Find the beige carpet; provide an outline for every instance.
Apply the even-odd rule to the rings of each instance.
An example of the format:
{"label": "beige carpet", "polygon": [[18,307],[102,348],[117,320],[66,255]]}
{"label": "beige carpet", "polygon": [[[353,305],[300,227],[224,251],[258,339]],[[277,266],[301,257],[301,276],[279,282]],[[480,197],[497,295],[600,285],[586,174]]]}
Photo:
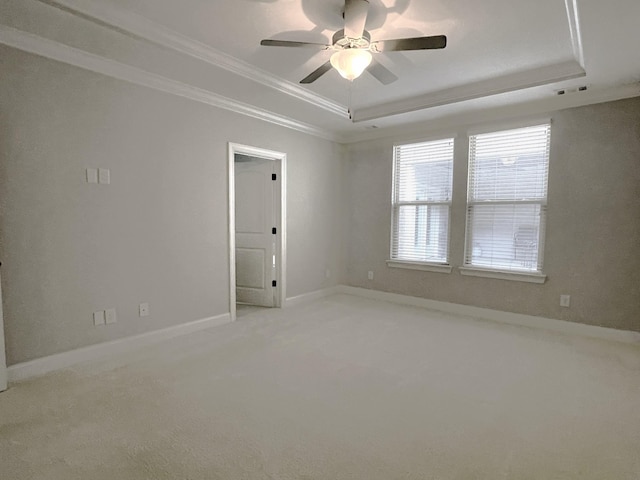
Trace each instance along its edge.
{"label": "beige carpet", "polygon": [[638,480],[640,476],[640,347],[564,336],[344,296],[335,297],[287,310],[251,311],[237,322],[149,348],[123,358],[87,365],[18,384],[0,396],[0,477],[4,480],[33,479],[360,479],[367,480],[416,479],[573,479]]}

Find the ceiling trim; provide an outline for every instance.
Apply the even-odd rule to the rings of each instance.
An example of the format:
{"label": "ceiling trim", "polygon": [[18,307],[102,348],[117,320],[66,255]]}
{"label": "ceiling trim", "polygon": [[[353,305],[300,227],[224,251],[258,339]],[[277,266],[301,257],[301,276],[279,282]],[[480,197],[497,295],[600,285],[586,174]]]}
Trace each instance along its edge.
{"label": "ceiling trim", "polygon": [[353,111],[352,117],[354,123],[381,118],[464,101],[558,82],[586,76],[586,72],[577,61],[572,60],[539,68],[518,72],[433,92],[423,95],[363,108]]}
{"label": "ceiling trim", "polygon": [[43,3],[56,7],[82,18],[118,31],[196,58],[218,68],[221,68],[316,106],[344,118],[350,118],[347,107],[329,99],[240,60],[203,43],[190,38],[134,13],[124,11],[111,5],[94,0],[37,0]]}
{"label": "ceiling trim", "polygon": [[431,138],[450,136],[460,132],[478,128],[481,125],[500,125],[504,129],[523,121],[533,120],[537,121],[544,117],[548,118],[553,117],[553,112],[630,98],[640,97],[640,83],[636,83],[597,89],[591,88],[584,92],[580,92],[559,96],[554,94],[543,99],[536,99],[498,107],[484,108],[466,112],[453,114],[407,124],[354,133],[341,142],[350,146],[364,145],[368,148],[377,148],[381,145],[386,145],[392,140],[406,142],[416,142]]}
{"label": "ceiling trim", "polygon": [[584,68],[585,66],[584,59],[584,55],[580,25],[579,20],[577,0],[565,0],[565,4],[568,18],[570,35],[574,56],[577,62]]}
{"label": "ceiling trim", "polygon": [[156,74],[75,48],[67,45],[7,26],[0,25],[0,43],[13,48],[54,60],[113,78],[185,98],[215,107],[227,110],[332,141],[336,141],[336,136],[329,132],[312,125],[284,116],[196,87]]}
{"label": "ceiling trim", "polygon": [[574,60],[485,80],[425,94],[415,97],[402,99],[353,110],[350,117],[347,107],[234,57],[143,17],[97,0],[37,0],[40,2],[60,9],[82,18],[132,37],[145,40],[152,43],[195,58],[266,86],[323,109],[344,118],[349,118],[356,123],[474,99],[577,78],[585,76],[583,47],[579,20],[577,0],[564,0]]}

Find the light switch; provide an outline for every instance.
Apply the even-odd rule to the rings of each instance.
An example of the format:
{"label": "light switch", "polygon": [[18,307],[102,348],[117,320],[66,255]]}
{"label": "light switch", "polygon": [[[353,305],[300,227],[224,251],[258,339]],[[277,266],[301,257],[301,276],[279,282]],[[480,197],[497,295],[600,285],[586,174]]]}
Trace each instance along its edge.
{"label": "light switch", "polygon": [[106,324],[105,323],[105,312],[103,311],[98,311],[93,313],[94,326],[98,326]]}
{"label": "light switch", "polygon": [[98,170],[98,183],[101,184],[110,184],[110,170],[101,168],[99,169]]}
{"label": "light switch", "polygon": [[139,306],[139,315],[140,317],[144,317],[149,315],[149,304],[147,303],[141,303]]}
{"label": "light switch", "polygon": [[88,168],[87,167],[86,172],[87,183],[91,183],[95,184],[98,183],[98,170],[95,168]]}
{"label": "light switch", "polygon": [[105,320],[106,324],[112,324],[117,322],[116,313],[116,308],[113,308],[105,310]]}

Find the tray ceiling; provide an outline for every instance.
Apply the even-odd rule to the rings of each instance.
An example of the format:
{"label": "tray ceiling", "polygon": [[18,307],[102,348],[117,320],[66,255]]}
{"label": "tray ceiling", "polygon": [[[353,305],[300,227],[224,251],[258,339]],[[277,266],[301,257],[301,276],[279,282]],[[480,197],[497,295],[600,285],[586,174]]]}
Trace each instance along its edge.
{"label": "tray ceiling", "polygon": [[[509,0],[372,0],[366,26],[373,40],[443,34],[449,38],[444,50],[378,53],[375,58],[400,78],[386,87],[366,73],[351,84],[332,70],[309,86],[298,85],[299,80],[329,59],[332,52],[259,46],[263,38],[331,43],[331,35],[342,27],[343,0],[333,0],[115,0],[8,0],[3,7],[17,19],[4,24],[72,47],[140,68],[317,128],[346,140],[373,125],[388,128],[470,112],[482,108],[501,108],[540,101],[547,109],[567,104],[566,98],[555,98],[558,90],[565,89],[575,105],[609,97],[602,92],[623,88],[620,96],[633,96],[640,78],[640,35],[634,21],[640,18],[640,2],[629,0],[602,2],[571,0],[540,0],[532,3]],[[74,32],[87,28],[85,40],[62,29],[71,16],[80,22]],[[117,36],[123,36],[143,54],[134,55]],[[98,29],[105,30],[104,46],[97,41]],[[588,86],[587,92],[574,93],[578,86]],[[36,24],[39,14],[48,28]],[[32,21],[19,22],[19,12]]]}

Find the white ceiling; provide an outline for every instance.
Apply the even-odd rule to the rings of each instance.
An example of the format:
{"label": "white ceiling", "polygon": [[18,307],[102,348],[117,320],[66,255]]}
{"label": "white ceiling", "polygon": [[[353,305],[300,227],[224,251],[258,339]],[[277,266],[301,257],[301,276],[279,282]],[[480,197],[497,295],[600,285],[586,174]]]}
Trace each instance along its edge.
{"label": "white ceiling", "polygon": [[[139,37],[207,61],[209,68],[226,72],[191,78],[188,82],[238,101],[320,128],[344,140],[365,137],[371,125],[393,129],[411,123],[437,120],[485,109],[505,109],[519,105],[543,105],[545,109],[640,94],[637,88],[640,77],[640,32],[640,0],[482,0],[371,0],[366,27],[374,40],[445,34],[449,42],[444,50],[378,53],[375,58],[398,76],[399,80],[385,87],[366,73],[352,84],[332,70],[308,87],[297,82],[326,61],[332,52],[260,46],[260,40],[266,38],[331,43],[331,35],[342,27],[343,0],[82,0],[39,0],[64,11],[125,34]],[[568,89],[564,99],[555,95],[558,89]],[[573,93],[578,86],[588,85],[587,92]],[[346,109],[352,110],[353,122],[347,118]]]}

